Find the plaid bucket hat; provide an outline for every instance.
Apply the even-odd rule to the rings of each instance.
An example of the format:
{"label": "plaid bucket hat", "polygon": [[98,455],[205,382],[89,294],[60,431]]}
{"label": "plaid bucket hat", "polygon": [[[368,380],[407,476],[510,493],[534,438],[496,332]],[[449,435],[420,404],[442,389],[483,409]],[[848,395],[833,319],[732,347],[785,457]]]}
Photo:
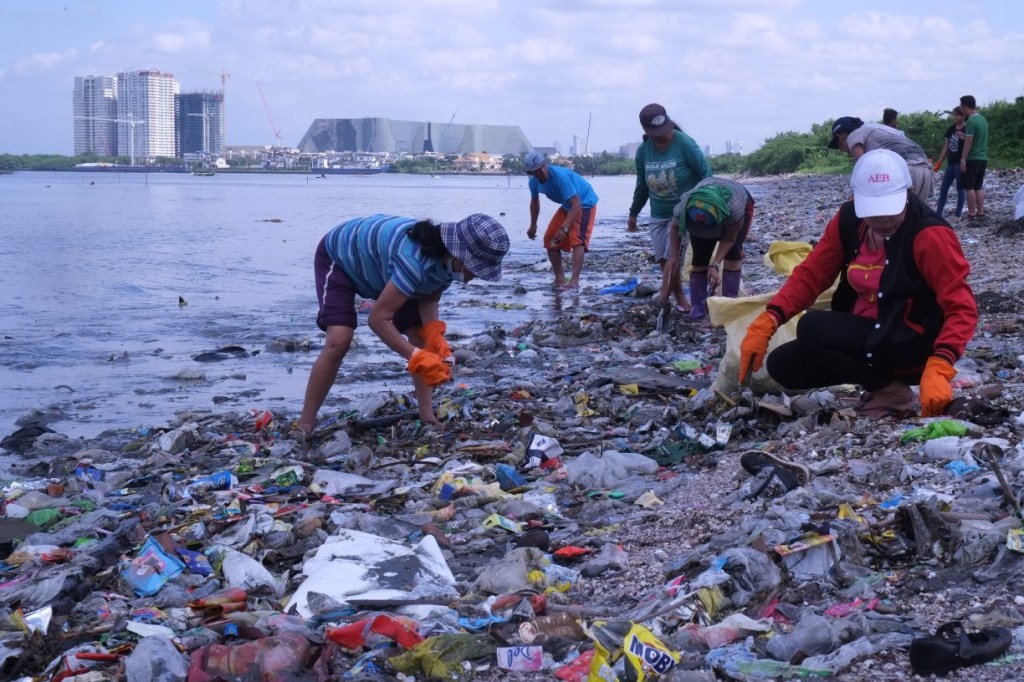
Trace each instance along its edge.
{"label": "plaid bucket hat", "polygon": [[449,252],[464,263],[465,267],[476,276],[489,281],[499,281],[501,277],[501,263],[509,248],[509,237],[504,227],[493,217],[482,214],[474,214],[456,222],[443,222],[439,223],[442,240]]}

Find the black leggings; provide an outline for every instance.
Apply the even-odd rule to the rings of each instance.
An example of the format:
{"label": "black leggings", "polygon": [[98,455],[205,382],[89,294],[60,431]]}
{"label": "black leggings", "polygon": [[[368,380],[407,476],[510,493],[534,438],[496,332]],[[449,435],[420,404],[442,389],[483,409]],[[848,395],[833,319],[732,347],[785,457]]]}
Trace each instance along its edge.
{"label": "black leggings", "polygon": [[857,384],[869,391],[875,391],[898,379],[909,385],[918,385],[926,361],[931,352],[932,343],[922,337],[915,343],[886,347],[875,351],[871,358],[866,357],[865,346],[867,338],[875,325],[876,320],[847,313],[828,311],[808,311],[798,322],[796,339],[780,346],[771,352],[766,359],[767,370],[772,378],[787,389],[800,390],[824,387],[847,383]]}

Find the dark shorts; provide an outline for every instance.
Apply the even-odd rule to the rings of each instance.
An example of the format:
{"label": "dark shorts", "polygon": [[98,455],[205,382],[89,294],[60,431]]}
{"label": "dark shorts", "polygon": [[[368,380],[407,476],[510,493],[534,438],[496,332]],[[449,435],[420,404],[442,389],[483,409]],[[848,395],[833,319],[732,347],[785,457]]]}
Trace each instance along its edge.
{"label": "dark shorts", "polygon": [[[358,325],[355,299],[357,292],[347,276],[328,254],[325,245],[325,239],[322,239],[315,252],[314,263],[315,282],[319,308],[316,323],[323,332],[330,326],[343,326],[356,329]],[[395,327],[403,333],[408,329],[422,326],[416,299],[410,299],[399,308],[394,318]]]}
{"label": "dark shorts", "polygon": [[[710,263],[719,240],[696,237],[691,232],[689,236],[692,253],[692,265],[698,267],[707,267]],[[742,226],[733,245],[725,256],[725,260],[738,261],[743,259],[743,246],[751,225],[754,212],[754,199],[749,199],[747,203]]]}
{"label": "dark shorts", "polygon": [[987,165],[987,160],[968,160],[966,163],[966,168],[963,174],[963,184],[965,189],[970,190],[981,190],[983,187],[983,182]]}

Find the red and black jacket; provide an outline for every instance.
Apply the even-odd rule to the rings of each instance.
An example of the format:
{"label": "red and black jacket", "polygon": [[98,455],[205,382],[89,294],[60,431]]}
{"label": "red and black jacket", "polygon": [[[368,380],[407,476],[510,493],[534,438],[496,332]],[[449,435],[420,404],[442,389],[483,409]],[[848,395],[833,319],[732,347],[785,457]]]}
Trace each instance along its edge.
{"label": "red and black jacket", "polygon": [[[880,280],[877,324],[867,340],[866,351],[870,352],[882,345],[899,345],[929,339],[932,345],[932,353],[953,364],[960,358],[973,335],[978,321],[976,301],[967,279],[970,269],[956,234],[948,223],[917,198],[911,194],[904,223],[885,243],[886,259]],[[832,299],[832,310],[851,313],[857,295],[847,280],[846,269],[856,256],[865,236],[866,224],[855,215],[853,200],[843,204],[829,223],[821,240],[768,304],[767,309],[784,322],[807,308],[840,277],[838,287]]]}

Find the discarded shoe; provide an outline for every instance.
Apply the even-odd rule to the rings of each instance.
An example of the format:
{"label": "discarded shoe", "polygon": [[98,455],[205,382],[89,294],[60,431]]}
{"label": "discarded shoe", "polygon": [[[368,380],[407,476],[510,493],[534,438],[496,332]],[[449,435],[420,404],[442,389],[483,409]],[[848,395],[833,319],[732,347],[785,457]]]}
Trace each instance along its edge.
{"label": "discarded shoe", "polygon": [[741,466],[752,475],[758,475],[762,470],[770,468],[775,470],[775,476],[786,485],[787,491],[806,484],[811,480],[812,475],[808,467],[760,450],[751,450],[742,454],[740,460]]}
{"label": "discarded shoe", "polygon": [[911,643],[909,651],[910,662],[914,673],[920,675],[945,673],[963,667],[984,663],[998,658],[1008,650],[1012,642],[1012,634],[1007,628],[999,627],[985,628],[977,632],[967,633],[960,622],[950,622],[939,627],[934,635],[915,639]]}
{"label": "discarded shoe", "polygon": [[860,417],[881,418],[891,417],[900,418],[908,416],[915,412],[914,394],[908,385],[898,381],[894,381],[889,385],[869,393],[865,393],[860,404],[855,409]]}
{"label": "discarded shoe", "polygon": [[968,395],[954,399],[947,407],[944,413],[948,416],[966,420],[982,426],[992,426],[1005,422],[1009,417],[1009,411],[1005,408],[997,407],[981,396]]}

